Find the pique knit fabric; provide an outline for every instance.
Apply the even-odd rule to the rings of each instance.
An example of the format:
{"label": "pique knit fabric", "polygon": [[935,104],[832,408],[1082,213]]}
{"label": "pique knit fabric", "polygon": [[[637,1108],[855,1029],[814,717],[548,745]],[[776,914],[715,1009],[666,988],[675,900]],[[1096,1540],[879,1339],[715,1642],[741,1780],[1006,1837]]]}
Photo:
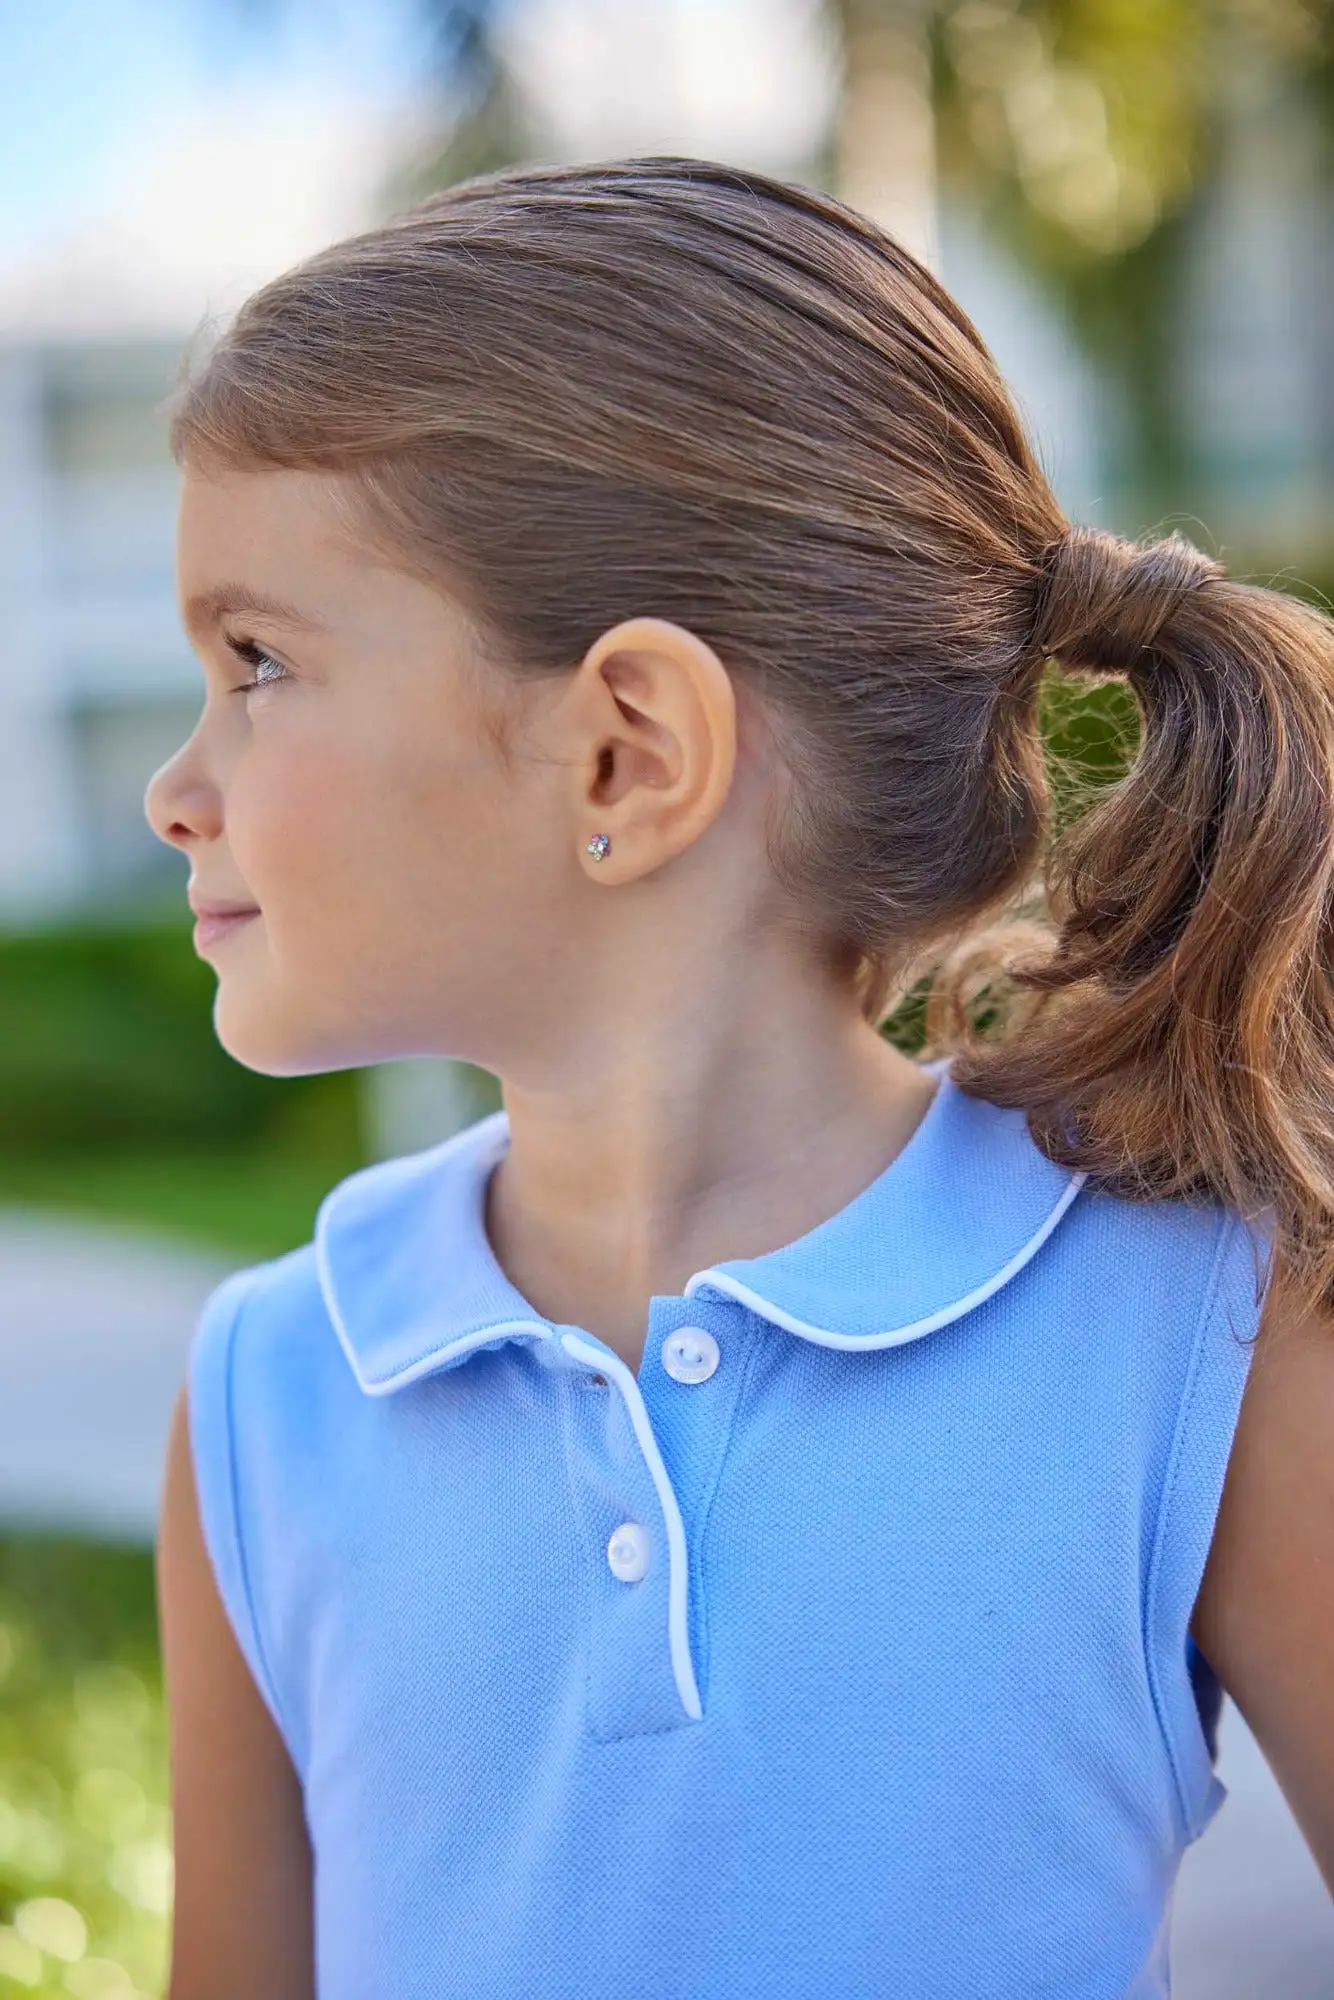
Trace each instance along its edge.
{"label": "pique knit fabric", "polygon": [[1168,1926],[1178,1861],[1227,1796],[1212,1766],[1219,1687],[1189,1634],[1269,1270],[1270,1233],[1220,1205],[1125,1203],[1046,1159],[1017,1112],[966,1095],[939,1061],[935,1096],[903,1151],[851,1203],[788,1246],[696,1272],[681,1295],[654,1296],[638,1373],[582,1328],[546,1321],[507,1280],[485,1236],[485,1182],[510,1141],[503,1108],[439,1146],[355,1172],[324,1199],[311,1244],[229,1276],[207,1301],[190,1354],[190,1426],[204,1532],[228,1618],[300,1776],[313,1854],[319,2000],[1158,2000],[1169,1993]]}

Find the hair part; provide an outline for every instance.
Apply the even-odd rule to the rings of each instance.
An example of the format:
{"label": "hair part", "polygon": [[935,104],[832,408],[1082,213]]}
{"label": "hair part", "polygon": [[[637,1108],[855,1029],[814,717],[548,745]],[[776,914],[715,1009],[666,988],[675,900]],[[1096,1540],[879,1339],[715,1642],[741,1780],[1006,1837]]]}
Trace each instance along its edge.
{"label": "hair part", "polygon": [[[1334,623],[1292,598],[1236,582],[1177,537],[1145,547],[1066,522],[980,335],[932,274],[868,219],[817,192],[706,160],[656,157],[498,172],[467,181],[309,259],[256,292],[177,393],[171,443],[182,463],[340,472],[364,495],[369,533],[464,604],[496,664],[518,677],[571,670],[608,626],[647,613],[692,628],[763,701],[787,776],[770,829],[770,859],[799,925],[878,1024],[930,964],[929,1047],[954,1051],[953,1076],[976,1095],[1023,1108],[1042,1150],[1126,1198],[1226,1200],[1249,1218],[1272,1212],[1278,1254],[1299,1296],[1334,1304],[1334,999]],[[1128,677],[1143,717],[1142,745],[1129,773],[1056,841],[1037,708],[1047,660],[1074,672]],[[979,1035],[963,997],[980,982],[1006,982],[1016,995],[1002,1034]],[[1046,910],[1046,926],[998,921],[1024,903]]]}

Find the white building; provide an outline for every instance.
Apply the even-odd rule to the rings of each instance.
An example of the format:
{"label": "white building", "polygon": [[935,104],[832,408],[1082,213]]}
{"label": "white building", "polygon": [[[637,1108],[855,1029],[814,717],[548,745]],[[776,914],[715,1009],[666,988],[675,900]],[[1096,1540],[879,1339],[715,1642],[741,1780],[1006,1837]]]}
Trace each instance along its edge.
{"label": "white building", "polygon": [[201,698],[199,670],[178,626],[173,579],[173,538],[177,483],[160,410],[182,342],[140,339],[10,340],[0,347],[0,568],[9,635],[0,657],[0,918],[29,922],[83,903],[133,898],[184,878],[183,863],[150,834],[141,802],[147,777],[191,729]]}
{"label": "white building", "polygon": [[420,114],[411,103],[312,86],[284,72],[248,86],[245,115],[264,143],[238,145],[235,101],[221,89],[213,100],[161,107],[83,217],[11,254],[0,268],[0,577],[7,617],[0,655],[0,924],[28,923],[98,901],[136,902],[185,879],[184,863],[149,833],[141,808],[147,778],[194,725],[203,679],[177,621],[173,548],[177,485],[162,408],[190,342],[270,275],[373,218],[379,190]]}

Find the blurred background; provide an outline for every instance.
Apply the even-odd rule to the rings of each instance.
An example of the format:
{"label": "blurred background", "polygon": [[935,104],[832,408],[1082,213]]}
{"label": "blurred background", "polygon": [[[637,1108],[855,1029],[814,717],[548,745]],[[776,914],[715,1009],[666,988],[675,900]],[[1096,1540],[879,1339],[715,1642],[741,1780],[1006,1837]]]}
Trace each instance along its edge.
{"label": "blurred background", "polygon": [[[190,948],[183,861],[149,835],[141,807],[147,777],[194,726],[203,686],[175,613],[172,542],[176,487],[160,408],[188,342],[297,257],[454,180],[507,163],[663,151],[709,155],[827,188],[878,218],[938,270],[992,345],[1070,516],[1132,534],[1178,527],[1240,574],[1325,600],[1334,579],[1334,25],[1318,0],[418,0],[12,0],[0,6],[0,576],[7,626],[0,652],[0,1991],[124,2000],[161,1991],[171,1887],[167,1774],[150,1550],[168,1415],[201,1299],[223,1271],[305,1241],[321,1194],[358,1163],[432,1142],[498,1102],[493,1079],[460,1065],[421,1061],[277,1083],[231,1063],[211,1035],[212,974]],[[1186,2000],[1334,1994],[1334,1909],[1260,1755],[1232,1704],[1224,1706],[1221,1771],[1233,1794],[1185,1864],[1174,1920],[1174,1992]],[[1048,709],[1051,743],[1096,781],[1117,774],[1133,736],[1120,690]],[[912,1008],[890,1030],[912,1047]]]}

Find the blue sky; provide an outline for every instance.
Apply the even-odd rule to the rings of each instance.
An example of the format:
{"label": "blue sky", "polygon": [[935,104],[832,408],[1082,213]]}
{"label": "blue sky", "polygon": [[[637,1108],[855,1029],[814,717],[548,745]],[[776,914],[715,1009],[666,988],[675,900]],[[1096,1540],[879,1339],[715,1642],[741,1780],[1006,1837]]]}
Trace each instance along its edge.
{"label": "blue sky", "polygon": [[180,107],[223,79],[235,92],[238,131],[244,135],[246,78],[288,70],[309,85],[323,77],[342,84],[353,78],[372,95],[408,87],[420,70],[426,45],[414,0],[0,0],[0,258],[12,257],[52,228],[97,212],[99,179],[110,170],[140,121],[155,116],[167,102]]}
{"label": "blue sky", "polygon": [[[165,330],[230,311],[255,284],[364,224],[417,149],[429,151],[461,102],[446,73],[438,23],[443,0],[0,0],[0,311],[4,326],[66,336],[90,329]],[[576,159],[679,150],[782,170],[820,137],[834,94],[821,0],[493,0],[516,93],[532,106],[542,156]]]}

